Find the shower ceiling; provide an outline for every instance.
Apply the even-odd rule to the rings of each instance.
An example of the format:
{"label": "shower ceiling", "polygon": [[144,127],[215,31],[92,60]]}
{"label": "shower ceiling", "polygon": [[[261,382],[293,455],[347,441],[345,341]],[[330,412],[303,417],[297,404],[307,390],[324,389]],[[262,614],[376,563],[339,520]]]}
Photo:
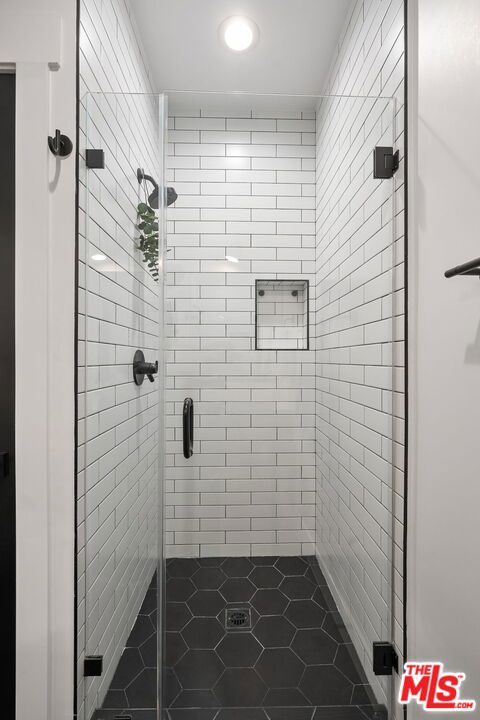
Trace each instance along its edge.
{"label": "shower ceiling", "polygon": [[[233,91],[249,91],[257,93],[308,94],[317,95],[325,91],[324,84],[333,59],[334,50],[351,0],[241,0],[174,0],[136,0],[134,4],[136,18],[153,72],[153,80],[158,90]],[[260,43],[244,55],[232,53],[220,42],[218,31],[220,24],[231,15],[244,15],[254,20],[260,31]]]}

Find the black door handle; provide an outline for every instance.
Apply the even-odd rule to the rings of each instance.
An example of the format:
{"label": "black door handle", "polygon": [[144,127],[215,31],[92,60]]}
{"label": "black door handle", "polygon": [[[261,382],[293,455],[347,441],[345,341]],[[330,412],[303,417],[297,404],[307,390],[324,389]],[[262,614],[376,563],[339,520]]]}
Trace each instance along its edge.
{"label": "black door handle", "polygon": [[190,458],[193,454],[194,430],[194,407],[192,398],[185,398],[183,408],[183,453],[185,458]]}

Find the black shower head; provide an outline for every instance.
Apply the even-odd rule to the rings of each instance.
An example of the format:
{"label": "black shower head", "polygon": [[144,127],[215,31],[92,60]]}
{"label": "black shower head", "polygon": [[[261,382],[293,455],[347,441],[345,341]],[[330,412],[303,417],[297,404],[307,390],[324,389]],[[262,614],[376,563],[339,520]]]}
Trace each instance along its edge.
{"label": "black shower head", "polygon": [[[145,174],[143,170],[139,168],[137,171],[137,178],[139,183],[146,181],[150,182],[153,186],[153,191],[148,197],[148,203],[152,209],[158,209],[159,205],[159,186],[152,176]],[[173,187],[167,187],[166,190],[165,197],[166,205],[169,206],[177,200],[178,195]]]}

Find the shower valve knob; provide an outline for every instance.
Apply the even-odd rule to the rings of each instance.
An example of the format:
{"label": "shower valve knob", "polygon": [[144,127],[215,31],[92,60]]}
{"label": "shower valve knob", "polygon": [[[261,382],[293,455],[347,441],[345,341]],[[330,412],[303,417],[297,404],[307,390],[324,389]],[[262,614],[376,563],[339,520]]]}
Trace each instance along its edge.
{"label": "shower valve knob", "polygon": [[136,350],[133,363],[133,375],[135,384],[140,385],[142,384],[146,375],[150,382],[154,382],[154,375],[158,373],[158,361],[151,363],[145,361],[144,353],[140,350]]}

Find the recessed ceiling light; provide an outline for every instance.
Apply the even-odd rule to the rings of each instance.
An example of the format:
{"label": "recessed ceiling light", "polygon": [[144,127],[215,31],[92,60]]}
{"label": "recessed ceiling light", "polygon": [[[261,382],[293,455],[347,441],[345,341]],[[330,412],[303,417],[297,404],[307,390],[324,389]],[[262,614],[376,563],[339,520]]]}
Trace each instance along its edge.
{"label": "recessed ceiling light", "polygon": [[258,39],[258,28],[253,21],[248,18],[241,16],[233,16],[225,20],[220,26],[220,36],[222,40],[228,48],[238,53],[246,51],[254,45]]}

